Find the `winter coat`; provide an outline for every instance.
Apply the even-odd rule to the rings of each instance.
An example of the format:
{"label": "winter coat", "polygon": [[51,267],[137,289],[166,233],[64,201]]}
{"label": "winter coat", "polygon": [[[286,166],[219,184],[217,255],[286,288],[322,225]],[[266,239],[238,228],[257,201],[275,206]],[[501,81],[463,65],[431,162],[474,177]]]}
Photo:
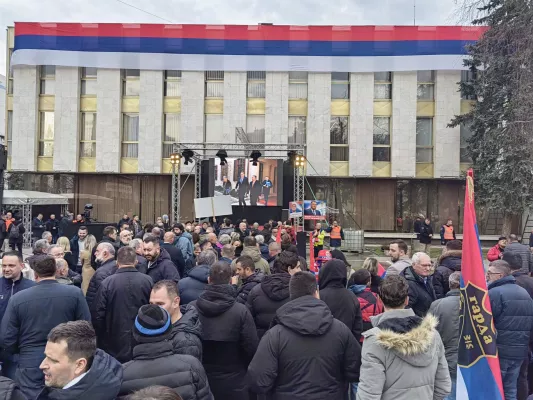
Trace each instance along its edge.
{"label": "winter coat", "polygon": [[386,275],[398,275],[402,272],[408,267],[412,266],[412,261],[406,256],[403,257],[405,258],[402,258],[390,265],[386,271]]}
{"label": "winter coat", "polygon": [[30,280],[23,277],[21,272],[20,279],[15,281],[2,277],[0,279],[0,322],[3,318],[9,301],[12,296],[21,291],[29,288],[35,286],[35,282]]}
{"label": "winter coat", "polygon": [[[115,251],[115,258],[116,258],[119,248],[119,246],[116,241],[112,240],[109,236],[104,236],[100,242],[97,244],[104,243],[108,243],[112,245],[114,247]],[[91,260],[91,264],[95,270],[99,268],[101,267],[96,262],[96,257],[95,253],[98,246],[96,246],[92,249]]]}
{"label": "winter coat", "polygon": [[183,232],[182,234],[177,237],[175,243],[174,243],[177,248],[181,250],[183,257],[185,261],[189,260],[193,258],[193,249],[192,238],[191,234],[187,232]]}
{"label": "winter coat", "polygon": [[370,288],[373,293],[379,294],[379,286],[381,283],[383,279],[381,276],[377,275],[372,275],[371,278],[371,284]]}
{"label": "winter coat", "polygon": [[533,259],[531,251],[529,246],[522,244],[518,242],[512,242],[506,246],[505,251],[507,253],[516,253],[520,255],[522,259],[522,267],[521,272],[529,273],[533,271]]}
{"label": "winter coat", "polygon": [[522,360],[527,357],[530,337],[530,333],[533,328],[533,301],[526,290],[517,285],[514,276],[507,276],[488,284],[489,295],[494,323],[497,333],[497,341],[499,359],[518,360]]}
{"label": "winter coat", "polygon": [[433,282],[435,293],[438,299],[443,298],[449,291],[449,278],[452,273],[457,271],[461,271],[462,255],[462,251],[460,250],[445,251],[440,257],[438,261],[438,266],[433,276]]}
{"label": "winter coat", "polygon": [[372,329],[371,317],[381,314],[385,310],[382,302],[376,294],[372,292],[370,288],[365,285],[354,285],[349,287],[349,290],[354,293],[357,297],[359,301],[362,317],[363,325],[362,332]]}
{"label": "winter coat", "polygon": [[193,304],[198,310],[200,320],[202,324],[203,363],[215,399],[248,400],[248,390],[245,380],[247,368],[254,355],[258,345],[258,339],[253,319],[245,305],[236,302],[234,295],[234,288],[230,285],[209,285],[206,289]]}
{"label": "winter coat", "polygon": [[184,305],[196,300],[205,289],[208,283],[208,278],[209,274],[210,266],[206,265],[200,265],[193,268],[189,273],[188,277],[180,280],[178,284],[180,296],[180,304]]}
{"label": "winter coat", "polygon": [[357,400],[443,400],[451,391],[451,382],[442,341],[435,328],[438,322],[436,318],[429,314],[423,319],[415,315],[411,309],[388,311],[372,319],[374,328],[364,333],[364,340],[360,378],[357,393]]}
{"label": "winter coat", "polygon": [[361,347],[345,324],[335,319],[324,302],[311,296],[304,296],[289,302],[278,309],[271,328],[264,336],[248,369],[248,378],[252,391],[259,393],[268,393],[270,400],[341,400],[347,397],[348,383],[358,381],[359,376]]}
{"label": "winter coat", "polygon": [[[250,256],[253,260],[255,264],[255,271],[261,272],[265,275],[270,275],[271,273],[269,263],[261,255],[259,248],[255,247],[244,247],[241,253],[241,256]],[[232,270],[235,270],[236,266],[236,258],[231,264]]]}
{"label": "winter coat", "polygon": [[165,243],[160,247],[166,250],[179,273],[180,278],[184,277],[185,271],[185,260],[183,257],[181,250],[172,244],[168,243]]}
{"label": "winter coat", "polygon": [[412,309],[417,316],[422,317],[426,315],[433,301],[437,299],[434,289],[432,280],[433,276],[428,276],[426,282],[414,272],[413,267],[409,267],[403,271],[400,275],[404,277],[407,281],[409,286],[408,294],[409,298],[409,302],[408,307]]}
{"label": "winter coat", "polygon": [[430,235],[433,235],[433,231],[432,226],[427,224],[424,221],[420,226],[419,237],[420,243],[423,244],[431,244],[432,238]]}
{"label": "winter coat", "polygon": [[0,400],[26,400],[28,399],[24,396],[16,382],[6,377],[0,377]]}
{"label": "winter coat", "polygon": [[97,335],[98,347],[105,351],[122,363],[132,360],[133,337],[131,332],[139,309],[142,305],[148,304],[153,283],[149,276],[139,273],[135,267],[118,268],[115,273],[104,280],[100,286],[94,300],[91,305],[92,322]]}
{"label": "winter coat", "polygon": [[59,222],[58,229],[58,233],[59,237],[64,236],[64,234],[65,232],[72,223],[72,220],[65,216]]}
{"label": "winter coat", "polygon": [[79,239],[78,235],[75,235],[70,241],[70,245],[73,261],[74,259],[74,263],[76,266],[80,257],[80,252],[85,250],[85,248],[80,249],[79,246]]}
{"label": "winter coat", "polygon": [[525,273],[518,271],[514,271],[516,272],[512,272],[512,276],[514,276],[516,281],[516,284],[525,289],[533,300],[533,278],[531,277],[526,273]]}
{"label": "winter coat", "polygon": [[59,221],[56,219],[50,219],[45,223],[45,227],[47,231],[51,232],[54,237],[57,237],[58,235]]}
{"label": "winter coat", "polygon": [[32,221],[32,236],[36,238],[41,239],[43,233],[45,229],[45,225],[43,221],[35,217]]}
{"label": "winter coat", "polygon": [[113,275],[117,271],[117,266],[115,260],[111,259],[103,263],[95,272],[90,281],[87,289],[86,298],[89,308],[91,308],[92,303],[95,298],[99,288],[103,281],[109,276]]}
{"label": "winter coat", "polygon": [[45,387],[36,400],[96,400],[114,400],[119,393],[123,377],[123,367],[118,361],[100,349],[97,349],[91,367],[83,378],[73,386],[67,389],[62,389]]}
{"label": "winter coat", "polygon": [[346,288],[347,280],[346,266],[343,261],[334,259],[329,261],[322,266],[319,273],[320,299],[326,303],[331,311],[333,317],[344,323],[350,330],[358,342],[360,340],[363,327],[361,309],[357,296],[351,291]]}
{"label": "winter coat", "polygon": [[255,286],[249,293],[247,301],[247,306],[250,311],[255,323],[259,339],[263,338],[262,337],[269,328],[271,323],[275,316],[278,309],[283,305],[289,301],[289,283],[291,276],[285,272],[266,276],[260,284]]}
{"label": "winter coat", "polygon": [[268,260],[269,256],[270,257],[269,253],[269,249],[267,244],[263,244],[259,245],[261,255],[264,260]]}
{"label": "winter coat", "polygon": [[173,344],[174,353],[177,354],[189,355],[195,357],[201,361],[202,359],[202,349],[203,349],[201,340],[202,330],[202,325],[200,321],[197,309],[189,304],[190,305],[182,305],[180,309],[182,316],[179,320],[174,323],[172,327],[171,340]]}
{"label": "winter coat", "polygon": [[429,312],[438,319],[438,326],[436,328],[440,335],[445,349],[445,354],[448,365],[449,372],[451,377],[455,378],[457,374],[458,349],[460,332],[460,293],[459,289],[455,289],[448,292],[444,298],[436,300],[430,307]]}
{"label": "winter coat", "polygon": [[260,283],[264,279],[264,275],[260,272],[256,272],[247,278],[243,279],[241,285],[237,291],[237,302],[243,304],[247,303],[248,296],[251,290]]}
{"label": "winter coat", "polygon": [[497,244],[494,246],[488,251],[487,256],[488,261],[495,261],[500,259],[500,255],[503,253],[504,249],[501,249],[499,245],[500,244]]}
{"label": "winter coat", "polygon": [[189,355],[173,354],[172,342],[168,340],[163,340],[158,342],[137,344],[133,350],[133,360],[123,365],[124,375],[119,395],[121,399],[126,399],[128,395],[138,390],[155,385],[168,386],[181,396],[183,400],[213,400],[204,368],[198,359]]}
{"label": "winter coat", "polygon": [[[15,220],[10,226],[7,235],[10,244],[22,244],[23,242],[23,235],[26,231],[24,225],[23,225],[21,220]],[[16,232],[18,229],[18,237],[14,237],[16,236]]]}
{"label": "winter coat", "polygon": [[164,248],[160,248],[160,253],[156,260],[151,263],[149,261],[148,266],[147,275],[151,277],[154,284],[162,280],[171,280],[177,283],[180,278],[179,273],[176,267],[172,261],[169,254]]}

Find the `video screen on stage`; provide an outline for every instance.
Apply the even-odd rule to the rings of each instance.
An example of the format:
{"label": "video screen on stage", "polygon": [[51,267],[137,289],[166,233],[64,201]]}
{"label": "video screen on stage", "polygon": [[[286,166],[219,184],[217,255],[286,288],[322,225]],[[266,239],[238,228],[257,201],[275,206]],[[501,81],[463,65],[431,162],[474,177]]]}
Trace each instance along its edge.
{"label": "video screen on stage", "polygon": [[232,201],[232,205],[261,206],[281,206],[283,185],[282,181],[283,177],[283,160],[279,159],[259,159],[255,166],[250,159],[244,158],[226,158],[227,165],[220,165],[220,158],[215,158],[215,196],[231,196]]}

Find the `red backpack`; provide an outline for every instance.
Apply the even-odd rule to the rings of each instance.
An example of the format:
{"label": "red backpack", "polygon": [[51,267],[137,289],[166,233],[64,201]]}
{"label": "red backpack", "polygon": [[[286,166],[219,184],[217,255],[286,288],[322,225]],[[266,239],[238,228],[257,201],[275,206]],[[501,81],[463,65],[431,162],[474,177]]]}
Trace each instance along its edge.
{"label": "red backpack", "polygon": [[[375,316],[383,313],[383,304],[380,299],[378,295],[370,291],[369,287],[362,292],[356,295],[358,298],[362,315],[363,323],[363,332],[373,328],[370,318],[371,316]],[[364,339],[361,337],[361,341]]]}

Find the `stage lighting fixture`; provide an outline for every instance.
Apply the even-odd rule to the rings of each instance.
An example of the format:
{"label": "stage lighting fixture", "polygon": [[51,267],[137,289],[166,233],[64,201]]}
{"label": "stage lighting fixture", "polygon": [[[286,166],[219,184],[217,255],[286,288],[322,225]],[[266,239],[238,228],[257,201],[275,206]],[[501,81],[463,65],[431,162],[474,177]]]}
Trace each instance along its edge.
{"label": "stage lighting fixture", "polygon": [[305,156],[301,155],[296,155],[294,158],[294,167],[304,167],[305,165],[306,160]]}
{"label": "stage lighting fixture", "polygon": [[216,157],[220,158],[220,165],[222,166],[227,165],[227,161],[226,159],[228,156],[226,151],[224,150],[219,150],[216,155]]}
{"label": "stage lighting fixture", "polygon": [[250,154],[250,158],[252,159],[252,164],[253,166],[257,166],[258,164],[258,160],[262,155],[259,151],[255,150]]}
{"label": "stage lighting fixture", "polygon": [[194,156],[194,152],[191,150],[184,150],[182,153],[183,158],[184,156],[184,164],[187,165],[192,161],[192,157]]}
{"label": "stage lighting fixture", "polygon": [[179,165],[181,160],[181,155],[178,153],[174,153],[170,154],[170,163],[173,165]]}

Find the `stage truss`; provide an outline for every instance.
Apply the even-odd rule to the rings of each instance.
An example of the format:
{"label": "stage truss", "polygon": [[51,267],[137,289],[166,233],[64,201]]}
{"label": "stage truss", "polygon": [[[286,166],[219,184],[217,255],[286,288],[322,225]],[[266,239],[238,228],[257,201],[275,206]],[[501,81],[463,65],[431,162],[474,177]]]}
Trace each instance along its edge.
{"label": "stage truss", "polygon": [[[190,175],[194,170],[195,178],[195,198],[200,198],[202,184],[201,180],[202,176],[202,168],[201,161],[213,158],[218,150],[225,150],[227,153],[227,158],[246,158],[250,159],[249,155],[254,150],[259,150],[262,154],[261,158],[276,159],[288,159],[288,152],[294,152],[295,155],[305,156],[305,145],[301,144],[278,144],[256,143],[240,143],[236,144],[220,143],[173,143],[173,153],[182,154],[184,150],[189,150],[193,152],[192,162],[194,162],[194,168],[188,168]],[[172,172],[172,217],[173,221],[180,221],[181,192],[181,175],[180,166],[174,165]],[[305,167],[293,167],[294,171],[293,201],[304,201],[304,194]],[[303,217],[294,219],[295,225],[299,226],[303,226]],[[242,129],[237,128],[237,137],[242,140]]]}

